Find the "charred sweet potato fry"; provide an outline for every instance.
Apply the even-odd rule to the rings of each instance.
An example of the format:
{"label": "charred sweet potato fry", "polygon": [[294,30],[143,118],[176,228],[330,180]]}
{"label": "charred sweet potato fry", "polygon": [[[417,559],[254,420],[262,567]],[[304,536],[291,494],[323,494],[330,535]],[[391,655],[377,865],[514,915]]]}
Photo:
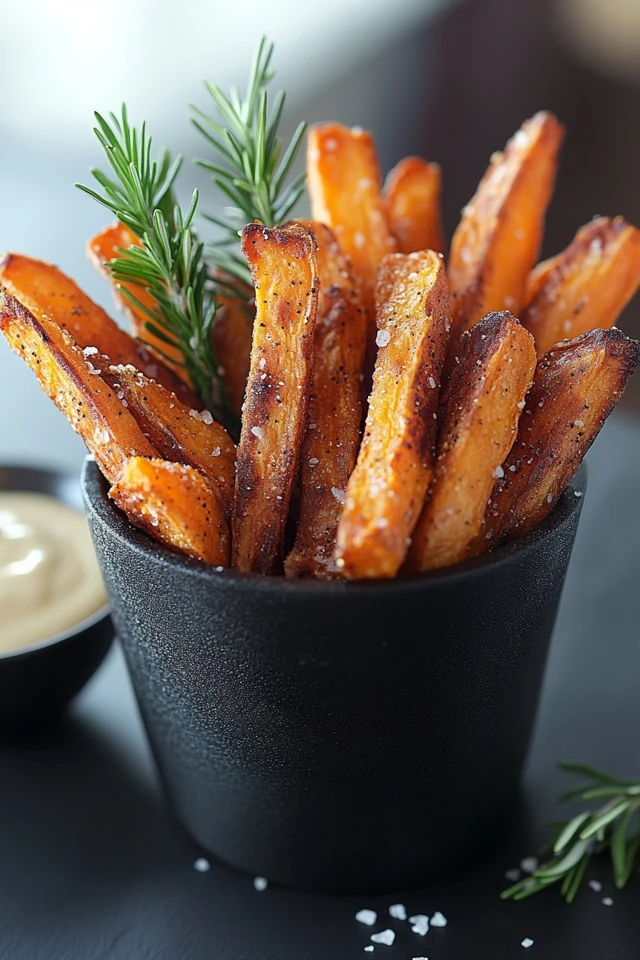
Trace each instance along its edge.
{"label": "charred sweet potato fry", "polygon": [[420,513],[433,471],[440,377],[450,329],[446,274],[442,257],[431,250],[418,253],[388,255],[382,263],[376,288],[378,327],[378,351],[364,435],[356,466],[347,485],[344,510],[339,523],[336,550],[337,565],[349,579],[394,577],[405,558],[411,533]]}
{"label": "charred sweet potato fry", "polygon": [[141,286],[131,283],[114,282],[109,267],[109,261],[116,259],[120,255],[119,251],[133,246],[142,247],[142,242],[124,223],[116,222],[89,240],[87,250],[89,257],[99,271],[111,282],[118,308],[127,316],[136,337],[144,341],[175,373],[184,382],[190,385],[189,377],[182,363],[182,355],[179,348],[159,339],[147,328],[148,316],[121,292],[128,291],[146,308],[152,310],[158,308],[155,299]]}
{"label": "charred sweet potato fry", "polygon": [[453,371],[441,403],[441,425],[438,440],[436,465],[432,485],[412,539],[406,566],[409,571],[423,571],[456,563],[466,557],[469,546],[480,531],[487,503],[497,476],[502,473],[502,465],[516,438],[519,417],[536,368],[536,356],[533,338],[509,312],[491,313],[461,337],[459,363]]}
{"label": "charred sweet potato fry", "polygon": [[348,258],[343,254],[331,229],[314,221],[304,224],[315,235],[320,285],[314,340],[313,371],[305,434],[300,459],[299,485],[300,491],[299,515],[295,543],[285,562],[285,572],[288,577],[314,577],[325,579],[340,576],[335,566],[334,554],[337,527],[346,486],[356,461],[361,432],[363,397],[363,374],[367,329],[366,315],[354,283]]}
{"label": "charred sweet potato fry", "polygon": [[250,367],[237,460],[232,529],[233,552],[232,564],[236,569],[271,574],[281,548],[291,495],[296,476],[305,423],[313,360],[313,343],[318,295],[316,245],[313,236],[299,225],[276,230],[254,222],[242,230],[242,247],[251,268],[256,298],[256,307]]}
{"label": "charred sweet potato fry", "polygon": [[148,533],[156,540],[173,550],[212,565],[229,566],[229,533],[222,502],[215,489],[211,487],[199,471],[187,465],[142,457],[132,457],[126,462],[122,474],[109,491],[109,495],[132,523]]}
{"label": "charred sweet potato fry", "polygon": [[619,216],[614,219],[599,217],[581,228],[568,248],[552,261],[552,268],[545,274],[538,268],[543,281],[522,316],[522,322],[534,336],[537,352],[540,357],[560,341],[573,338],[594,328],[607,328],[612,326],[640,284],[640,232]]}
{"label": "charred sweet potato fry", "polygon": [[396,238],[399,252],[408,253],[425,249],[445,252],[445,245],[442,231],[440,207],[441,185],[441,171],[438,164],[430,163],[419,157],[407,157],[399,162],[388,175],[384,187],[384,196],[387,219],[391,233]]}
{"label": "charred sweet potato fry", "polygon": [[112,363],[130,364],[176,393],[189,406],[201,408],[202,404],[196,394],[187,386],[143,344],[124,331],[68,277],[55,266],[18,254],[7,254],[0,261],[0,284],[38,319],[48,318],[61,328],[67,330],[80,348],[96,347],[99,352],[108,356]]}
{"label": "charred sweet potato fry", "polygon": [[253,307],[249,303],[235,297],[219,296],[220,306],[214,319],[212,333],[215,351],[230,407],[240,417],[244,400],[250,362],[254,312]]}
{"label": "charred sweet potato fry", "polygon": [[15,298],[0,287],[0,328],[14,351],[23,358],[35,374],[43,390],[67,418],[73,428],[83,439],[106,478],[112,483],[118,478],[129,456],[157,457],[157,452],[111,387],[101,379],[101,368],[93,366],[92,355],[86,356],[74,342],[70,335],[46,317],[37,318]]}
{"label": "charred sweet potato fry", "polygon": [[230,513],[233,494],[235,463],[235,447],[225,428],[214,420],[209,412],[189,408],[163,386],[147,378],[132,366],[114,365],[103,368],[103,377],[112,387],[118,398],[126,402],[129,410],[155,448],[164,459],[189,465],[200,471],[213,487],[219,491],[226,509]]}
{"label": "charred sweet potato fry", "polygon": [[525,122],[507,145],[504,152],[495,154],[473,198],[466,207],[452,241],[448,271],[452,302],[453,325],[451,350],[455,352],[461,334],[489,312],[507,309],[518,315],[524,302],[526,283],[538,255],[542,237],[545,214],[553,189],[563,128],[550,113],[541,112]]}
{"label": "charred sweet potato fry", "polygon": [[504,465],[503,476],[497,480],[487,507],[482,534],[474,553],[520,536],[539,524],[553,508],[621,395],[640,358],[640,342],[625,337],[616,327],[608,330],[593,330],[571,341],[566,341],[556,346],[539,361],[533,385],[520,419],[517,439]]}
{"label": "charred sweet potato fry", "polygon": [[343,252],[351,258],[356,276],[361,284],[365,307],[368,311],[371,340],[375,337],[375,304],[374,291],[378,268],[384,256],[396,249],[396,243],[390,232],[385,213],[385,207],[381,192],[381,175],[374,141],[371,134],[358,128],[351,129],[336,123],[327,123],[311,128],[308,135],[307,162],[307,180],[313,219],[324,223],[332,229]]}

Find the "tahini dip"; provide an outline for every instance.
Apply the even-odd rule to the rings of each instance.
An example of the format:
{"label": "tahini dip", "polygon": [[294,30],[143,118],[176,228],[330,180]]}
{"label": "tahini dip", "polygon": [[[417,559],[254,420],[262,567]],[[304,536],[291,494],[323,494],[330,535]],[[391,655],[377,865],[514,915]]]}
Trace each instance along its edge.
{"label": "tahini dip", "polygon": [[102,607],[107,600],[85,516],[50,496],[35,493],[0,491],[0,654],[33,644],[72,628]]}

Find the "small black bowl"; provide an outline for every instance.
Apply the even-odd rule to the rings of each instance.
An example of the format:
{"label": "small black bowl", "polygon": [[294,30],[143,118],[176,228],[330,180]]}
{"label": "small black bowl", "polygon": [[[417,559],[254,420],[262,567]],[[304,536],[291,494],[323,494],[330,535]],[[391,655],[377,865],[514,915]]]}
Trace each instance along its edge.
{"label": "small black bowl", "polygon": [[[37,729],[61,711],[84,686],[100,665],[112,643],[114,632],[107,604],[88,618],[68,630],[26,647],[0,654],[0,738],[14,737]],[[0,467],[0,491],[33,492],[47,494],[82,512],[83,506],[77,476],[33,467],[6,465]]]}
{"label": "small black bowl", "polygon": [[519,779],[535,715],[550,638],[580,513],[585,478],[582,470],[549,517],[532,533],[490,554],[441,571],[404,579],[358,583],[284,580],[213,568],[171,553],[131,526],[107,496],[107,486],[94,463],[86,463],[82,483],[89,523],[142,714],[168,796],[179,821],[204,848],[239,868],[298,888],[334,892],[393,890],[436,877],[487,845],[517,798]]}

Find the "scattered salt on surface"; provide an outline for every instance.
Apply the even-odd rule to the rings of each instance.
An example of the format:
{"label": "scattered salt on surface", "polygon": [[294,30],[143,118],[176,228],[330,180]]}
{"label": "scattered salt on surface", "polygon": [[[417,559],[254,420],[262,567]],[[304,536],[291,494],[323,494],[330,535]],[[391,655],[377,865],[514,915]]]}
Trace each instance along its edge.
{"label": "scattered salt on surface", "polygon": [[391,917],[402,921],[407,919],[407,913],[405,905],[401,903],[397,903],[391,905],[388,912]]}
{"label": "scattered salt on surface", "polygon": [[574,426],[578,427],[579,428],[583,428],[584,426],[584,422],[580,419],[576,419],[574,422]]}
{"label": "scattered salt on surface", "polygon": [[437,387],[436,381],[432,375],[428,379],[428,383],[431,388],[433,389]]}
{"label": "scattered salt on surface", "polygon": [[371,926],[375,924],[377,920],[377,913],[370,909],[360,909],[355,915],[355,920],[368,926]]}
{"label": "scattered salt on surface", "polygon": [[213,448],[212,452],[212,456],[217,457],[221,455],[221,447],[217,446]]}
{"label": "scattered salt on surface", "polygon": [[513,883],[517,882],[520,879],[521,873],[520,869],[516,868],[506,870],[505,875],[505,879]]}
{"label": "scattered salt on surface", "polygon": [[319,462],[318,458],[314,457],[313,457],[309,459],[308,464],[313,467],[316,466]]}
{"label": "scattered salt on surface", "polygon": [[552,494],[548,494],[546,499],[549,504],[552,503],[553,497],[553,495]]}
{"label": "scattered salt on surface", "polygon": [[212,424],[214,421],[213,417],[210,411],[206,409],[201,411],[190,409],[189,413],[192,418],[197,419],[207,424]]}
{"label": "scattered salt on surface", "polygon": [[602,900],[602,904],[606,906],[612,906],[614,901],[611,897],[604,897]]}
{"label": "scattered salt on surface", "polygon": [[524,409],[526,402],[524,399],[517,404],[518,409]]}
{"label": "scattered salt on surface", "polygon": [[379,347],[385,347],[390,342],[391,336],[390,331],[382,329],[377,332],[376,339],[376,345]]}
{"label": "scattered salt on surface", "polygon": [[492,476],[495,478],[503,478],[505,475],[504,470],[501,466],[497,466],[492,472]]}
{"label": "scattered salt on surface", "polygon": [[386,929],[378,933],[370,935],[372,942],[391,946],[394,943],[396,934],[392,929]]}
{"label": "scattered salt on surface", "polygon": [[595,892],[600,892],[602,889],[602,885],[599,881],[595,880],[590,880],[587,885]]}
{"label": "scattered salt on surface", "polygon": [[264,439],[264,432],[263,428],[256,426],[251,427],[251,433],[261,440]]}
{"label": "scattered salt on surface", "polygon": [[538,859],[535,857],[526,857],[521,861],[520,866],[523,872],[528,873],[533,873],[538,867]]}
{"label": "scattered salt on surface", "polygon": [[331,487],[331,492],[334,497],[339,503],[344,504],[345,500],[345,491],[339,489],[335,487]]}
{"label": "scattered salt on surface", "polygon": [[364,947],[364,951],[367,952],[373,952],[374,950],[374,946],[370,944]]}
{"label": "scattered salt on surface", "polygon": [[429,929],[429,917],[425,915],[420,914],[409,917],[409,921],[413,932],[421,936],[425,936]]}
{"label": "scattered salt on surface", "polygon": [[583,496],[583,492],[581,491],[574,491],[574,496],[578,498],[582,497]]}
{"label": "scattered salt on surface", "polygon": [[253,885],[256,891],[261,892],[265,891],[268,886],[268,881],[265,877],[258,876],[253,879]]}
{"label": "scattered salt on surface", "polygon": [[86,358],[98,354],[99,352],[98,348],[94,346],[88,346],[83,349],[83,356]]}
{"label": "scattered salt on surface", "polygon": [[210,870],[210,862],[205,858],[198,858],[194,863],[195,870],[202,873]]}
{"label": "scattered salt on surface", "polygon": [[532,939],[527,937],[521,942],[521,946],[526,949],[530,948],[535,943]]}
{"label": "scattered salt on surface", "polygon": [[430,925],[433,927],[443,927],[447,926],[448,922],[444,915],[440,911],[436,911],[432,917],[431,916]]}
{"label": "scattered salt on surface", "polygon": [[266,365],[266,359],[267,358],[264,357],[260,358],[259,363],[258,365],[260,370],[264,370],[264,369]]}

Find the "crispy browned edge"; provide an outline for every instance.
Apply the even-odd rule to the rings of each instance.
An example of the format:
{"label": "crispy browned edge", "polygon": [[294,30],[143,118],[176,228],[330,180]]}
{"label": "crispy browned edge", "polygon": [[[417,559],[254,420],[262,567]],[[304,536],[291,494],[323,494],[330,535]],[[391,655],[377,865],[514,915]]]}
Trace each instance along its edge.
{"label": "crispy browned edge", "polygon": [[387,174],[383,190],[386,214],[390,230],[397,242],[399,252],[406,253],[429,249],[444,253],[446,248],[441,221],[440,201],[442,186],[442,178],[440,166],[415,155],[403,159]]}
{"label": "crispy browned edge", "polygon": [[108,365],[108,361],[103,370],[103,377],[111,386],[119,398],[127,403],[129,410],[155,448],[165,460],[190,465],[199,471],[220,494],[227,513],[231,510],[235,472],[235,446],[224,427],[213,419],[206,411],[201,412],[186,406],[171,392],[161,385],[147,378],[131,365]]}
{"label": "crispy browned edge", "polygon": [[494,479],[516,438],[518,423],[525,396],[531,386],[536,364],[534,340],[511,313],[503,311],[489,314],[461,338],[459,363],[453,371],[441,401],[440,427],[434,476],[422,513],[414,531],[406,565],[408,573],[451,565],[465,558],[471,543],[480,531],[487,503],[494,484]]}
{"label": "crispy browned edge", "polygon": [[108,355],[113,363],[131,364],[176,393],[188,405],[201,409],[202,403],[193,390],[185,384],[141,342],[120,328],[105,311],[91,300],[74,281],[55,266],[20,254],[6,253],[0,260],[0,283],[38,319],[47,318],[69,333],[80,348],[95,346],[101,354]]}
{"label": "crispy browned edge", "polygon": [[343,575],[337,570],[333,556],[338,522],[342,511],[342,498],[356,461],[361,434],[363,405],[363,375],[367,330],[367,319],[349,259],[342,251],[333,233],[326,225],[313,221],[301,221],[302,225],[314,234],[318,246],[317,253],[320,286],[314,340],[314,359],[306,428],[300,458],[299,485],[300,492],[299,515],[294,546],[285,561],[285,574],[289,577],[339,578]]}
{"label": "crispy browned edge", "polygon": [[101,378],[99,368],[94,367],[91,357],[86,358],[68,333],[45,317],[38,319],[15,298],[0,287],[0,328],[14,351],[23,358],[35,374],[43,390],[67,418],[71,426],[83,439],[106,478],[113,484],[131,455],[155,457],[158,453],[141,431],[137,423],[112,390]]}
{"label": "crispy browned edge", "polygon": [[188,465],[134,456],[127,461],[119,478],[109,491],[109,495],[132,523],[146,532],[153,538],[173,550],[212,565],[229,566],[229,533],[220,496],[199,471]]}
{"label": "crispy browned edge", "polygon": [[616,328],[605,330],[593,330],[575,339],[557,345],[538,362],[535,378],[520,421],[517,439],[504,465],[504,477],[497,480],[491,495],[479,541],[474,544],[475,553],[522,535],[538,525],[552,509],[578,468],[583,458],[619,399],[640,358],[640,343],[627,337]]}
{"label": "crispy browned edge", "polygon": [[256,318],[254,325],[251,360],[237,459],[232,528],[232,565],[239,570],[267,574],[272,572],[281,549],[290,500],[297,472],[306,416],[313,359],[313,344],[318,295],[316,245],[312,234],[297,225],[285,229],[269,228],[256,223],[243,227],[242,249],[251,267],[256,296]]}
{"label": "crispy browned edge", "polygon": [[[528,277],[537,259],[543,231],[545,213],[553,191],[559,151],[565,130],[552,114],[543,111],[526,121],[508,143],[503,153],[495,154],[473,198],[466,207],[452,241],[448,270],[451,293],[453,327],[448,364],[450,369],[461,334],[490,311],[508,309],[518,316],[524,301]],[[499,280],[500,292],[490,290],[494,280]]]}
{"label": "crispy browned edge", "polygon": [[336,556],[338,566],[348,579],[387,578],[395,576],[405,557],[411,533],[420,513],[432,474],[437,423],[439,384],[450,328],[446,273],[441,256],[431,251],[408,254],[391,254],[381,264],[376,294],[379,331],[390,334],[390,340],[379,348],[362,445],[346,491],[345,504],[338,528]]}
{"label": "crispy browned edge", "polygon": [[[538,355],[542,356],[558,342],[576,337],[593,328],[603,329],[613,325],[640,285],[640,232],[622,218],[597,217],[579,229],[570,245],[560,254],[537,268],[537,289],[533,291],[528,307],[522,314],[522,322],[535,338]],[[536,280],[530,278],[529,287],[534,287]]]}

